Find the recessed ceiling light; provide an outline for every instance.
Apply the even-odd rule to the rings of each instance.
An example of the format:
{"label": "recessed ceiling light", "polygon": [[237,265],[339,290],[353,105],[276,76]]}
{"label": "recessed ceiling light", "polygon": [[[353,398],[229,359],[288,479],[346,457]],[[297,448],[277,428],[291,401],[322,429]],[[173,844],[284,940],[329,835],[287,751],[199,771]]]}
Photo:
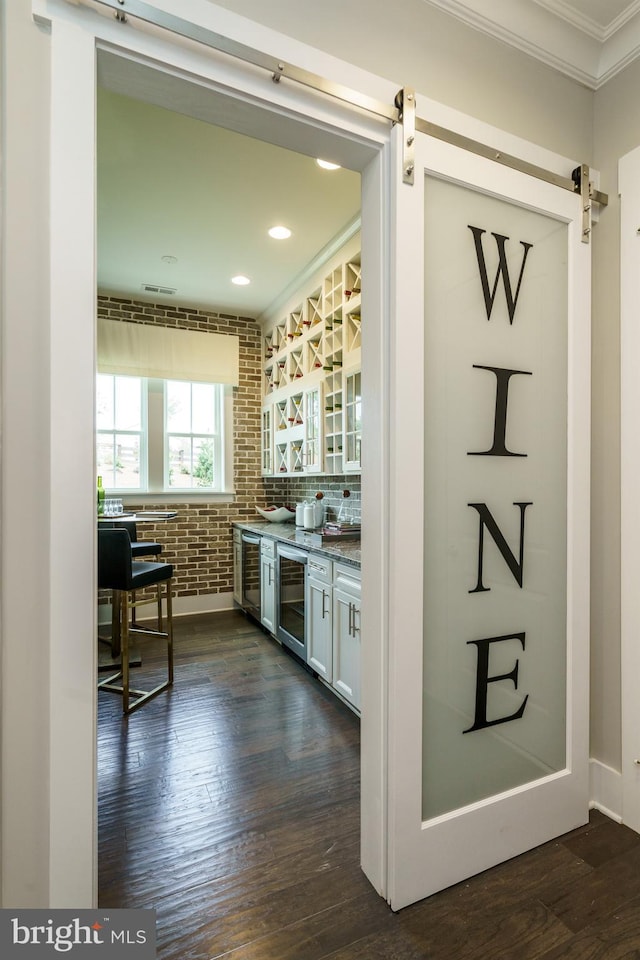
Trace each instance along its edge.
{"label": "recessed ceiling light", "polygon": [[329,170],[333,170],[340,169],[340,165],[321,159],[316,160],[317,165],[324,169]]}
{"label": "recessed ceiling light", "polygon": [[291,230],[285,226],[280,225],[270,228],[268,231],[269,236],[275,239],[288,239],[291,235]]}
{"label": "recessed ceiling light", "polygon": [[176,257],[172,255],[164,255],[161,257],[161,261],[167,264],[173,264],[177,263],[177,257]]}
{"label": "recessed ceiling light", "polygon": [[237,285],[247,285],[251,282],[249,278],[243,275],[237,275],[231,278],[231,282]]}

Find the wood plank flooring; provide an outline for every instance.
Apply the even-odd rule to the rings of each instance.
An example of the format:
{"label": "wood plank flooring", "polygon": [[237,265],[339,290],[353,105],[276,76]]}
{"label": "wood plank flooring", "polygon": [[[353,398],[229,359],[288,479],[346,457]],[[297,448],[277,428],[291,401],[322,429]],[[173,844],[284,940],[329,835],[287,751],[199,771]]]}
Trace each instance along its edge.
{"label": "wood plank flooring", "polygon": [[[118,696],[99,693],[98,752],[99,812],[99,902],[102,907],[154,907],[157,912],[158,957],[164,960],[201,960],[223,956],[229,960],[546,960],[640,960],[640,836],[595,812],[585,827],[394,915],[372,889],[359,869],[359,722],[355,716],[242,614],[227,613],[176,620],[176,686],[125,720]],[[142,670],[162,672],[161,652],[144,645]]]}

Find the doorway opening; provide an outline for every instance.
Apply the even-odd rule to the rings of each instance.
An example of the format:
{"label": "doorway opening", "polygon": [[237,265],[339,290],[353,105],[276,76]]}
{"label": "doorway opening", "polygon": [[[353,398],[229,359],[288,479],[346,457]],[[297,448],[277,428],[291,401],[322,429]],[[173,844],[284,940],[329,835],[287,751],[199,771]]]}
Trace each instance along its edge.
{"label": "doorway opening", "polygon": [[[361,513],[361,479],[359,473],[278,476],[277,471],[261,471],[260,442],[261,408],[265,359],[263,337],[313,276],[339,255],[345,244],[357,245],[360,214],[360,174],[344,168],[317,174],[316,158],[212,122],[229,107],[217,94],[187,85],[191,96],[185,100],[185,81],[180,81],[181,110],[175,110],[176,86],[169,97],[161,73],[156,87],[149,67],[99,52],[98,145],[98,314],[118,320],[230,332],[241,337],[248,369],[234,397],[235,496],[213,496],[206,528],[194,534],[193,524],[176,521],[176,530],[184,530],[185,547],[200,556],[194,582],[203,583],[202,558],[209,555],[213,583],[219,570],[224,550],[205,542],[216,536],[231,549],[231,521],[264,503],[284,503],[323,491],[328,510],[338,513],[345,489],[349,489],[350,511]],[[280,194],[293,193],[306,205],[294,228],[293,252],[282,258],[284,264],[260,263],[260,253],[249,268],[240,262],[237,267],[254,280],[253,290],[262,276],[271,291],[259,301],[234,299],[228,282],[232,271],[220,266],[229,249],[252,253],[254,235],[272,225],[264,209],[257,211],[248,187],[271,170],[269,185],[261,188],[269,200]],[[150,494],[129,489],[120,492],[127,503],[175,508],[179,514],[200,511],[207,495],[169,492]],[[222,612],[230,602],[230,581],[226,590],[193,592],[193,584],[185,584],[184,598],[175,604],[179,613],[201,615],[208,610]],[[227,207],[207,216],[205,195],[195,204],[203,161],[209,160],[209,175],[220,184]],[[200,271],[185,272],[188,294],[181,286],[179,267],[184,259],[200,262]],[[187,140],[191,132],[218,140],[204,157],[201,144]],[[168,144],[164,181],[155,180],[162,147]],[[247,437],[247,423],[255,454],[252,463],[240,450]],[[229,185],[233,169],[239,171],[246,188]],[[186,209],[195,220],[195,227],[179,226]],[[306,186],[308,177],[323,177],[321,189]],[[344,706],[328,697],[327,707],[334,706],[344,721]],[[273,287],[274,275],[289,277],[280,290]],[[144,99],[131,95],[143,77]],[[141,135],[146,135],[147,152],[135,147]],[[222,246],[211,249],[207,240],[217,236]],[[164,236],[172,238],[172,246],[157,241]],[[238,210],[234,218],[230,212],[234,203]],[[165,232],[168,217],[172,233]]]}

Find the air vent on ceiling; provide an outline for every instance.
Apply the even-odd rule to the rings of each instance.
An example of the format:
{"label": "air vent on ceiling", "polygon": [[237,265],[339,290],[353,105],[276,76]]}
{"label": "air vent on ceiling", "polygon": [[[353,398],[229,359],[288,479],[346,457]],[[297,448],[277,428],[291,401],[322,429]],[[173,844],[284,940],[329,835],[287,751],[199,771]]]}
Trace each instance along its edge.
{"label": "air vent on ceiling", "polygon": [[166,295],[175,295],[177,291],[177,288],[171,288],[154,284],[142,283],[142,290],[147,293]]}

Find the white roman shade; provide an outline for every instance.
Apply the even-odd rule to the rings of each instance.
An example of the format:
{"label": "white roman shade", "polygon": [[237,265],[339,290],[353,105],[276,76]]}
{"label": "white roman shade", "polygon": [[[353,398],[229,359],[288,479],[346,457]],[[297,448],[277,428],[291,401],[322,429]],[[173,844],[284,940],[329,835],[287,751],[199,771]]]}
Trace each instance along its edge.
{"label": "white roman shade", "polygon": [[237,386],[239,381],[239,340],[237,336],[169,328],[158,325],[127,322],[98,318],[97,360],[98,372],[104,373],[163,379],[218,383]]}

